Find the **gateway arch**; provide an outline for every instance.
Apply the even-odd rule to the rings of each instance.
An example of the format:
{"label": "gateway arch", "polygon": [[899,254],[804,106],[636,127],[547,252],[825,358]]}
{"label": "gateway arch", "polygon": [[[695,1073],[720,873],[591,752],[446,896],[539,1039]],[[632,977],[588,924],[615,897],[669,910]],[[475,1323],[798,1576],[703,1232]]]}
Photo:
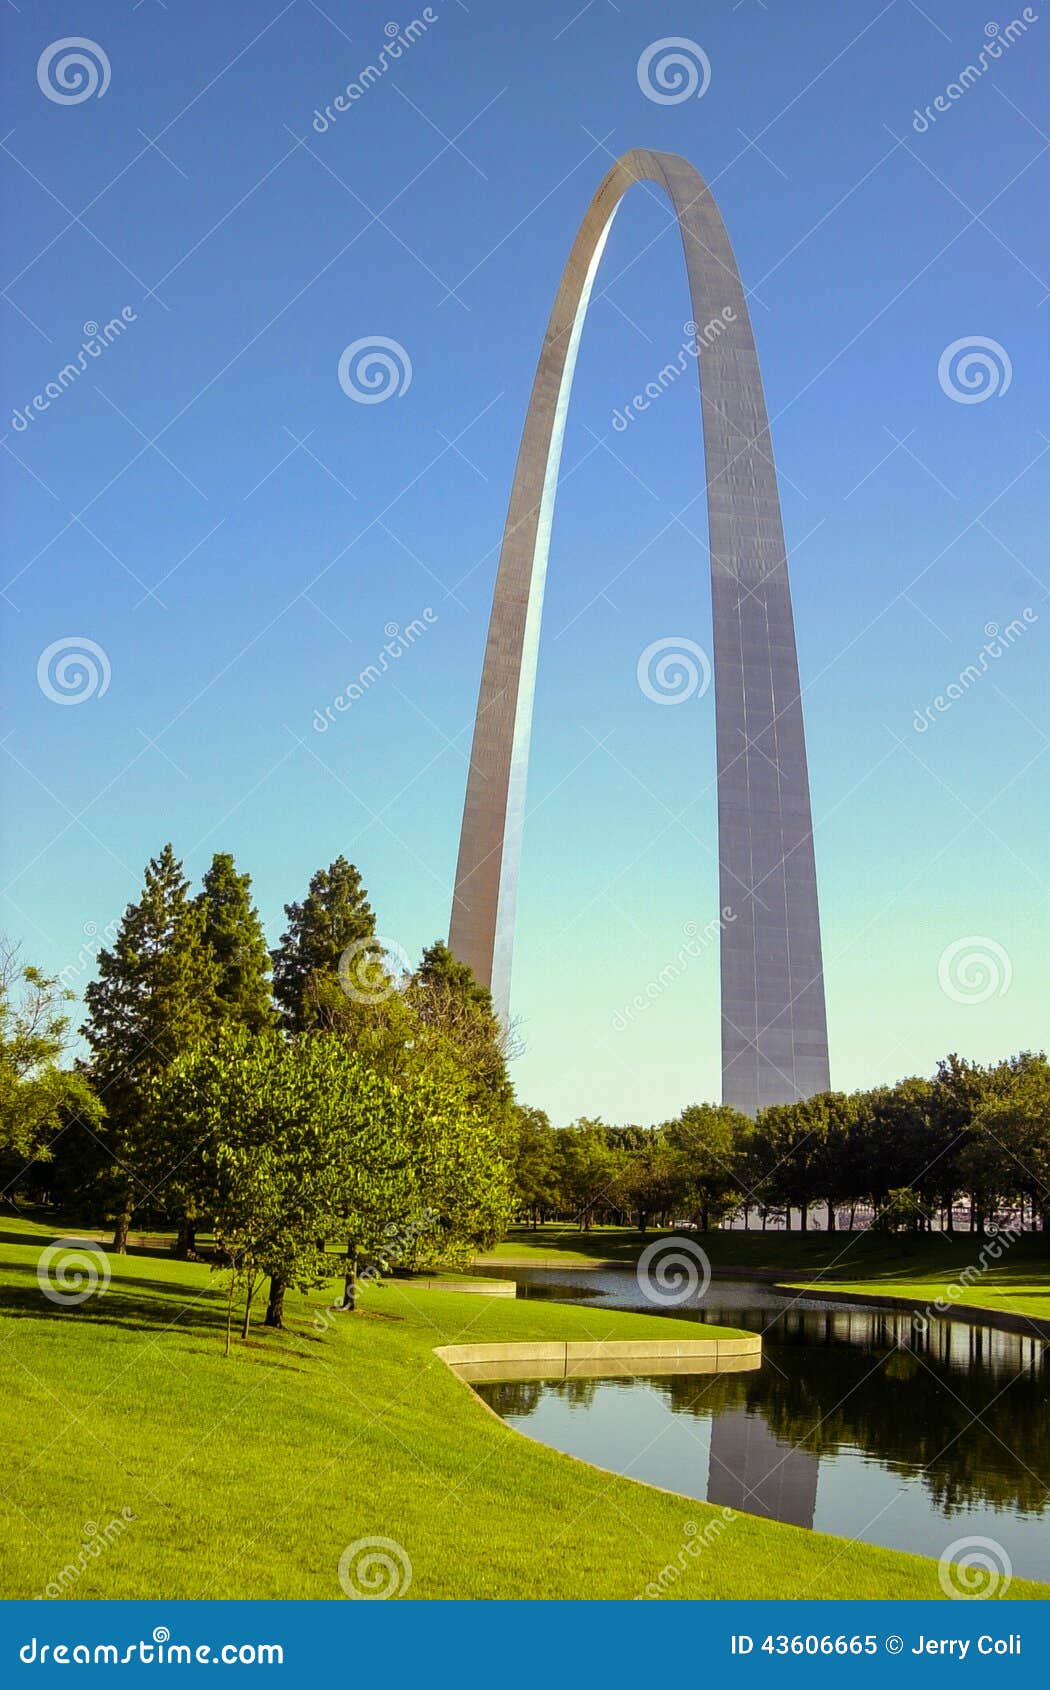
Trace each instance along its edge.
{"label": "gateway arch", "polygon": [[692,317],[698,325],[721,318],[723,328],[699,353],[708,510],[712,601],[721,928],[721,1022],[723,1100],[747,1112],[829,1089],[828,1047],[807,763],[791,601],[778,490],[761,379],[745,294],[721,216],[705,181],[685,158],[636,149],[619,158],[598,187],[570,251],[544,339],[518,456],[493,599],[465,799],[449,946],[491,990],[497,1011],[507,1017],[531,724],[545,577],[566,415],[582,328],[605,242],[621,198],[635,183],[651,181],[668,193],[684,246]]}

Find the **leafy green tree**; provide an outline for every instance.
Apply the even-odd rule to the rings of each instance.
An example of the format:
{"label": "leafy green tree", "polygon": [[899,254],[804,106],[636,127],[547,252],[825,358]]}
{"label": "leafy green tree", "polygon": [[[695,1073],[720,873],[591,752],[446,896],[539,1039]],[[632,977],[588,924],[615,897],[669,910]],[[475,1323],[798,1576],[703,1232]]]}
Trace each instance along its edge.
{"label": "leafy green tree", "polygon": [[102,1111],[84,1075],[59,1065],[67,1044],[68,1018],[64,1006],[74,995],[37,968],[21,962],[18,947],[0,939],[0,1171],[8,1194],[26,1173],[28,1164],[50,1161],[55,1135],[95,1128]]}
{"label": "leafy green tree", "polygon": [[420,965],[407,985],[406,996],[424,1025],[443,1035],[456,1047],[478,1090],[479,1101],[486,1100],[493,1108],[508,1109],[514,1096],[507,1068],[507,1036],[494,1009],[490,992],[479,983],[468,965],[459,961],[442,941],[436,941],[424,950]]}
{"label": "leafy green tree", "polygon": [[252,901],[250,874],[237,872],[231,853],[216,853],[203,879],[202,890],[196,901],[203,916],[203,939],[216,961],[215,1007],[219,1018],[243,1024],[252,1031],[262,1031],[275,1023],[270,976],[271,962],[259,913]]}
{"label": "leafy green tree", "polygon": [[915,1233],[920,1231],[926,1218],[926,1212],[918,1195],[910,1186],[891,1189],[873,1224],[873,1231],[894,1232],[904,1231]]}
{"label": "leafy green tree", "polygon": [[188,896],[189,883],[169,843],[147,867],[141,899],[127,907],[112,947],[98,953],[98,978],[85,989],[88,1017],[82,1029],[92,1051],[91,1077],[106,1114],[103,1137],[111,1162],[112,1207],[116,1215],[113,1248],[124,1253],[135,1204],[156,1194],[135,1170],[140,1152],[146,1091],[161,1072],[182,1053],[204,1038],[214,1023],[218,967],[204,940],[203,909]]}
{"label": "leafy green tree", "polygon": [[800,1212],[801,1230],[808,1231],[809,1210],[816,1192],[827,1120],[819,1108],[811,1111],[804,1101],[769,1106],[759,1111],[750,1136],[750,1154],[760,1201],[786,1208],[790,1227],[790,1210],[796,1207]]}
{"label": "leafy green tree", "polygon": [[158,1082],[154,1104],[158,1116],[180,1122],[180,1149],[202,1206],[212,1215],[217,1241],[245,1287],[244,1331],[259,1280],[270,1277],[266,1325],[282,1326],[286,1289],[309,1290],[332,1275],[326,1240],[345,1240],[350,1307],[359,1261],[395,1257],[406,1265],[461,1259],[499,1233],[511,1213],[510,1184],[491,1125],[467,1104],[462,1077],[453,1064],[435,1064],[397,1083],[368,1065],[338,1033],[320,1032],[287,1039],[273,1032],[251,1036],[242,1028],[229,1028],[168,1069]]}
{"label": "leafy green tree", "polygon": [[546,1214],[557,1207],[559,1196],[556,1163],[556,1133],[544,1111],[520,1104],[514,1111],[514,1138],[513,1181],[516,1200],[519,1207],[530,1219],[534,1229],[538,1229]]}
{"label": "leafy green tree", "polygon": [[1023,1206],[1027,1202],[1032,1219],[1039,1215],[1044,1232],[1050,1230],[1050,1066],[1043,1054],[1024,1053],[1010,1062],[1008,1076],[1000,1075],[994,1092],[977,1107],[961,1162],[962,1174],[970,1189],[981,1193],[989,1210],[999,1202],[1011,1205],[1015,1199]]}
{"label": "leafy green tree", "polygon": [[666,1127],[631,1132],[628,1142],[622,1144],[624,1167],[619,1183],[619,1195],[625,1206],[635,1213],[638,1232],[644,1235],[651,1222],[665,1223],[673,1220],[675,1212],[689,1201],[692,1190],[684,1157],[670,1142]]}
{"label": "leafy green tree", "polygon": [[341,855],[328,867],[313,874],[305,900],[284,906],[288,924],[277,949],[272,953],[274,994],[283,1013],[283,1024],[293,1033],[327,1025],[326,1009],[338,1004],[340,962],[350,947],[356,945],[359,969],[374,952],[367,942],[375,937],[375,919],[358,870]]}
{"label": "leafy green tree", "polygon": [[581,1231],[590,1230],[601,1209],[618,1209],[618,1183],[624,1172],[626,1153],[610,1146],[606,1126],[598,1119],[583,1118],[557,1132],[555,1162],[559,1192],[563,1207],[575,1217]]}
{"label": "leafy green tree", "polygon": [[668,1144],[677,1157],[683,1188],[683,1199],[695,1211],[700,1229],[708,1231],[713,1220],[720,1220],[739,1202],[743,1184],[742,1150],[751,1128],[750,1119],[728,1105],[698,1104],[689,1106],[664,1128]]}

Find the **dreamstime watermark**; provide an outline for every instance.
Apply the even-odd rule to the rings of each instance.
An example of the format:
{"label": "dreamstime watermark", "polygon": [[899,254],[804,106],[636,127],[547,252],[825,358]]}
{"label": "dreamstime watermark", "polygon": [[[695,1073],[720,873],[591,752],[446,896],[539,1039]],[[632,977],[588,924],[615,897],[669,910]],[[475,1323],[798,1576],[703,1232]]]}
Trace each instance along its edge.
{"label": "dreamstime watermark", "polygon": [[911,125],[916,134],[925,134],[937,120],[937,116],[947,113],[955,103],[991,69],[993,63],[1002,57],[1004,52],[1026,33],[1029,26],[1039,19],[1039,14],[1030,6],[1026,6],[1020,16],[1004,27],[992,20],[984,26],[986,41],[975,60],[962,68],[955,79],[923,109],[916,107]]}
{"label": "dreamstime watermark", "polygon": [[660,397],[700,355],[709,346],[725,332],[729,324],[737,320],[733,307],[727,306],[701,328],[690,318],[682,325],[686,338],[682,343],[674,361],[665,364],[647,384],[642,392],[634,395],[623,407],[614,410],[611,421],[612,428],[622,434],[637,415],[649,409],[652,402]]}
{"label": "dreamstime watermark", "polygon": [[943,950],[938,962],[938,981],[942,991],[955,1003],[966,1005],[980,1005],[995,996],[1005,996],[1012,982],[1012,965],[1008,953],[998,941],[984,936],[973,935],[956,939]]}
{"label": "dreamstime watermark", "polygon": [[373,86],[385,76],[395,62],[423,36],[432,25],[438,21],[438,13],[429,5],[422,9],[421,15],[402,28],[397,22],[389,22],[384,26],[385,41],[374,61],[364,66],[333,100],[323,108],[315,108],[311,125],[318,134],[325,134],[335,123],[339,115],[352,109],[353,105]]}
{"label": "dreamstime watermark", "polygon": [[349,344],[340,356],[338,367],[339,384],[345,394],[356,403],[371,405],[381,403],[392,397],[402,397],[411,385],[413,370],[409,354],[401,343],[387,336],[363,336]]}
{"label": "dreamstime watermark", "polygon": [[656,1239],[640,1254],[636,1267],[636,1281],[640,1291],[647,1301],[665,1307],[675,1307],[703,1299],[710,1284],[712,1269],[707,1253],[691,1238],[675,1236]]}
{"label": "dreamstime watermark", "polygon": [[343,1551],[338,1564],[338,1581],[345,1595],[352,1599],[381,1600],[404,1596],[410,1587],[412,1579],[412,1564],[404,1547],[394,1540],[383,1537],[369,1537],[356,1540]]}
{"label": "dreamstime watermark", "polygon": [[354,940],[341,954],[338,965],[338,977],[343,991],[349,999],[362,1005],[373,1006],[391,997],[397,989],[399,979],[411,970],[411,961],[406,951],[397,941],[376,935]]}
{"label": "dreamstime watermark", "polygon": [[949,683],[944,693],[937,695],[929,705],[915,711],[912,726],[916,733],[925,733],[935,721],[935,716],[944,715],[987,673],[992,663],[1000,658],[1030,626],[1039,620],[1038,612],[1031,607],[1024,607],[1020,618],[1015,618],[1003,627],[993,621],[985,625],[986,644],[981,648],[975,661],[960,671],[957,679]]}
{"label": "dreamstime watermark", "polygon": [[731,906],[725,906],[718,917],[711,920],[701,929],[697,920],[688,920],[681,929],[686,940],[675,955],[645,987],[611,1017],[611,1024],[614,1031],[623,1031],[634,1022],[636,1015],[644,1012],[677,982],[687,970],[690,962],[701,956],[724,930],[725,926],[736,920],[736,915]]}
{"label": "dreamstime watermark", "polygon": [[686,1520],[684,1527],[685,1539],[676,1560],[665,1564],[635,1600],[660,1599],[673,1587],[705,1549],[713,1546],[739,1515],[731,1508],[724,1505],[716,1517],[701,1528],[695,1520]]}
{"label": "dreamstime watermark", "polygon": [[108,1255],[96,1242],[72,1237],[64,1237],[47,1246],[38,1258],[36,1273],[39,1289],[50,1302],[63,1307],[79,1306],[95,1295],[103,1295],[110,1285],[111,1271]]}
{"label": "dreamstime watermark", "polygon": [[961,1270],[953,1281],[946,1286],[944,1291],[920,1313],[913,1315],[912,1325],[925,1332],[930,1320],[948,1316],[956,1304],[964,1298],[965,1294],[989,1272],[992,1265],[999,1262],[1005,1253],[1023,1234],[1020,1228],[1011,1224],[1003,1228],[985,1242],[978,1254],[977,1261]]}
{"label": "dreamstime watermark", "polygon": [[638,85],[644,96],[655,104],[676,106],[693,98],[701,98],[707,92],[711,79],[711,65],[707,54],[699,44],[690,38],[668,37],[653,42],[644,49],[637,62],[636,73]]}
{"label": "dreamstime watermark", "polygon": [[70,37],[54,41],[41,53],[37,63],[36,73],[38,85],[47,99],[53,103],[67,106],[81,103],[94,97],[103,98],[109,86],[111,77],[110,59],[102,47],[88,38]]}
{"label": "dreamstime watermark", "polygon": [[653,642],[640,653],[636,669],[638,685],[648,700],[661,705],[678,705],[693,697],[702,698],[709,688],[712,675],[711,663],[705,651],[696,643],[685,636],[665,636]]}
{"label": "dreamstime watermark", "polygon": [[942,390],[953,402],[967,405],[980,404],[993,397],[1003,397],[1010,387],[1012,378],[1012,362],[1005,348],[997,341],[987,336],[972,335],[961,337],[945,347],[938,361],[938,381]]}
{"label": "dreamstime watermark", "polygon": [[[74,961],[63,966],[58,973],[58,983],[64,991],[70,991],[83,974],[94,968],[100,947],[98,943],[88,943],[80,945]],[[86,941],[102,941],[107,945],[112,945],[120,929],[120,921],[113,919],[100,928],[97,922],[90,920],[84,923],[82,930]]]}
{"label": "dreamstime watermark", "polygon": [[430,606],[424,608],[421,616],[402,626],[395,622],[385,624],[386,642],[374,662],[366,666],[327,707],[315,710],[312,726],[315,732],[324,734],[337,718],[333,712],[342,714],[351,709],[390,668],[440,617]]}
{"label": "dreamstime watermark", "polygon": [[[437,1210],[425,1209],[418,1219],[403,1227],[391,1222],[384,1229],[384,1241],[372,1260],[356,1274],[354,1283],[356,1296],[376,1285],[396,1264],[404,1259],[411,1247],[421,1235],[431,1229],[439,1218]],[[338,1323],[338,1317],[346,1315],[348,1306],[344,1300],[340,1299],[332,1302],[314,1316],[311,1322],[312,1329],[320,1336]]]}
{"label": "dreamstime watermark", "polygon": [[217,1646],[206,1643],[172,1643],[170,1627],[160,1625],[153,1628],[151,1638],[118,1644],[113,1642],[74,1643],[41,1641],[34,1636],[19,1649],[19,1661],[26,1665],[103,1665],[150,1664],[167,1665],[214,1664],[238,1666],[249,1665],[280,1665],[284,1663],[283,1644],[269,1642],[227,1643]]}
{"label": "dreamstime watermark", "polygon": [[82,704],[94,698],[102,699],[108,689],[111,677],[111,666],[108,656],[101,646],[84,636],[65,636],[49,645],[40,655],[37,665],[37,682],[44,696],[54,703],[68,706]]}
{"label": "dreamstime watermark", "polygon": [[945,1548],[938,1561],[938,1577],[943,1592],[949,1598],[969,1600],[1003,1599],[1012,1580],[1012,1563],[1007,1551],[995,1540],[973,1534],[956,1540]]}
{"label": "dreamstime watermark", "polygon": [[130,1507],[125,1506],[118,1517],[111,1518],[101,1529],[94,1520],[87,1520],[81,1528],[81,1541],[76,1558],[65,1565],[56,1577],[48,1583],[40,1594],[40,1599],[57,1599],[67,1594],[70,1589],[99,1556],[124,1534],[130,1524],[139,1518]]}
{"label": "dreamstime watermark", "polygon": [[118,316],[101,325],[92,319],[84,323],[83,332],[85,337],[77,354],[26,405],[13,411],[10,425],[15,432],[25,432],[38,415],[44,413],[87,370],[90,359],[97,359],[113,341],[121,336],[128,325],[139,320],[137,314],[131,306],[125,305]]}

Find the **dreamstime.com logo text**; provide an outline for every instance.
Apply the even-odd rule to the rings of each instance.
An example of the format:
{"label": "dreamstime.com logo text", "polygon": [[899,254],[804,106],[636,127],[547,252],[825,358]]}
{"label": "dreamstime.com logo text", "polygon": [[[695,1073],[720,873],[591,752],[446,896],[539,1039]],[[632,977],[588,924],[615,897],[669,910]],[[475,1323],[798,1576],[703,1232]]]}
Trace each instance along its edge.
{"label": "dreamstime.com logo text", "polygon": [[643,1013],[664,995],[685,973],[691,961],[701,956],[724,930],[725,926],[737,920],[731,905],[723,908],[719,917],[711,920],[701,929],[695,920],[686,921],[682,930],[686,940],[675,955],[645,987],[611,1017],[611,1025],[614,1031],[623,1031],[635,1021],[637,1015]]}
{"label": "dreamstime.com logo text", "polygon": [[1003,1228],[985,1243],[979,1253],[977,1262],[962,1269],[940,1296],[913,1317],[913,1325],[925,1332],[930,1319],[945,1318],[971,1287],[982,1279],[992,1264],[998,1263],[1006,1252],[1022,1235],[1021,1229],[1011,1224]]}
{"label": "dreamstime.com logo text", "polygon": [[19,1649],[19,1660],[25,1665],[102,1665],[153,1664],[162,1665],[215,1664],[236,1666],[251,1665],[282,1665],[284,1661],[283,1646],[278,1643],[224,1643],[216,1648],[209,1644],[172,1643],[170,1628],[162,1625],[154,1628],[151,1640],[141,1639],[123,1646],[115,1643],[59,1643],[41,1642],[34,1636]]}
{"label": "dreamstime.com logo text", "polygon": [[438,19],[438,13],[429,5],[423,8],[422,13],[403,28],[397,22],[388,22],[384,29],[386,40],[374,60],[358,71],[355,78],[324,108],[315,108],[311,125],[318,134],[325,134],[336,122],[339,115],[352,109],[353,105],[376,83],[386,75],[392,66]]}
{"label": "dreamstime.com logo text", "polygon": [[374,662],[367,665],[328,706],[315,710],[312,726],[315,732],[323,735],[336,720],[336,713],[343,714],[351,709],[440,617],[431,607],[425,607],[420,618],[415,618],[403,627],[395,622],[386,623],[384,630],[387,640]]}
{"label": "dreamstime.com logo text", "polygon": [[666,1563],[635,1600],[661,1599],[689,1569],[693,1562],[719,1539],[738,1516],[732,1508],[724,1506],[718,1515],[701,1528],[695,1520],[686,1520],[684,1527],[685,1540],[675,1561]]}
{"label": "dreamstime.com logo text", "polygon": [[11,425],[14,432],[25,432],[38,414],[44,413],[88,369],[90,360],[98,359],[110,344],[124,333],[125,328],[139,319],[132,306],[125,305],[118,316],[101,325],[91,319],[83,325],[84,339],[78,352],[26,405],[13,411]]}
{"label": "dreamstime.com logo text", "polygon": [[80,946],[73,962],[64,965],[58,974],[58,981],[63,991],[71,991],[83,974],[95,968],[99,950],[103,944],[109,946],[113,944],[120,930],[120,920],[112,919],[101,928],[97,922],[90,920],[85,923],[82,929],[86,943]]}
{"label": "dreamstime.com logo text", "polygon": [[87,1520],[81,1528],[82,1539],[77,1556],[63,1567],[56,1577],[48,1583],[40,1595],[40,1599],[57,1599],[65,1595],[83,1574],[138,1518],[133,1509],[125,1506],[118,1517],[111,1518],[101,1529],[94,1520]]}
{"label": "dreamstime.com logo text", "polygon": [[[384,1243],[376,1255],[356,1276],[356,1290],[358,1294],[372,1287],[399,1262],[403,1260],[418,1238],[433,1227],[438,1218],[437,1210],[426,1209],[418,1219],[403,1228],[392,1222],[384,1228]],[[311,1321],[312,1329],[320,1336],[337,1324],[337,1317],[347,1313],[346,1303],[336,1300],[316,1314]]]}
{"label": "dreamstime.com logo text", "polygon": [[674,360],[664,365],[642,391],[613,412],[611,422],[613,430],[623,433],[638,414],[648,410],[652,402],[659,398],[699,357],[703,350],[724,334],[728,325],[737,319],[732,306],[727,306],[700,329],[692,319],[685,322],[683,329],[687,338],[683,341]]}
{"label": "dreamstime.com logo text", "polygon": [[925,733],[935,722],[937,717],[946,714],[988,671],[993,662],[997,661],[1040,617],[1033,607],[1025,607],[1019,618],[1015,618],[1004,627],[990,621],[985,627],[986,642],[973,662],[966,666],[952,682],[926,706],[916,709],[912,723],[913,731],[919,734]]}
{"label": "dreamstime.com logo text", "polygon": [[1031,24],[1038,20],[1039,14],[1030,6],[1026,6],[1020,16],[1004,27],[992,20],[984,26],[986,41],[973,62],[967,64],[934,100],[923,108],[916,107],[912,121],[912,128],[918,134],[925,134],[937,120],[938,115],[946,114],[956,102],[992,68],[992,64],[1003,56],[1004,52],[1026,33]]}

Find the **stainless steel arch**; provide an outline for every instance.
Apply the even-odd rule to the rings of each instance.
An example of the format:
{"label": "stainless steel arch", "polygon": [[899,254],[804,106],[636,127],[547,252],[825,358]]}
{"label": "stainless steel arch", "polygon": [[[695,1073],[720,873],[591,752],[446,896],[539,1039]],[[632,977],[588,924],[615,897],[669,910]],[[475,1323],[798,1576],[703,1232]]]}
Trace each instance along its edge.
{"label": "stainless steel arch", "polygon": [[746,1112],[829,1088],[826,1020],[808,776],[792,611],[780,506],[764,397],[746,298],[721,216],[702,177],[680,156],[635,149],[616,161],[595,193],[569,254],[546,333],[524,425],[494,593],[465,800],[449,945],[491,989],[497,1009],[507,1015],[526,781],[542,602],[564,426],[581,331],[602,251],[620,199],[633,184],[649,179],[667,191],[683,240],[693,317],[699,326],[721,317],[723,326],[700,356],[713,609],[720,884],[722,910],[721,965],[723,1097]]}

